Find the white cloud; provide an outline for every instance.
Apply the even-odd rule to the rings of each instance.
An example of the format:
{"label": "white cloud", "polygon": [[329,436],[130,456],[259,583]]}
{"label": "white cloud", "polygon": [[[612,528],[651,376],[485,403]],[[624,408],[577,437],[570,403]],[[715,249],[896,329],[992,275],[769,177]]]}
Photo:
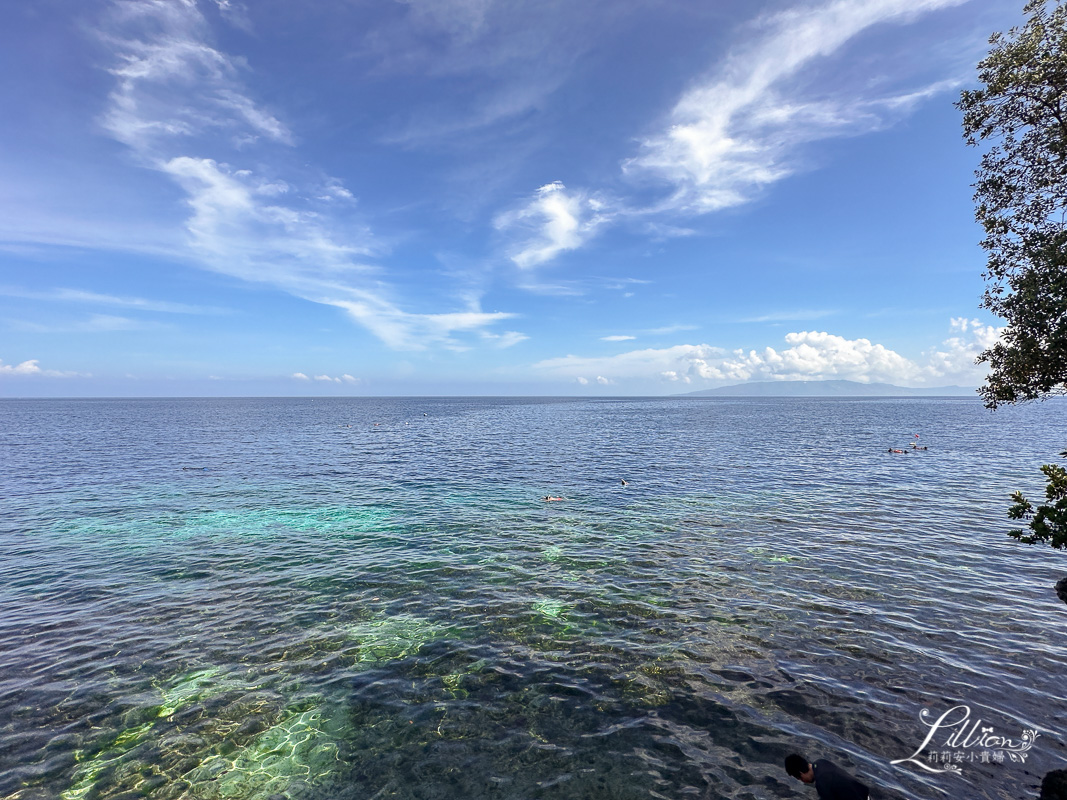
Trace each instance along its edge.
{"label": "white cloud", "polygon": [[330,179],[323,188],[324,194],[319,196],[319,199],[328,200],[337,200],[352,201],[355,199],[353,194],[337,179]]}
{"label": "white cloud", "polygon": [[89,332],[106,332],[139,330],[160,327],[154,324],[115,315],[94,314],[80,329]]}
{"label": "white cloud", "polygon": [[[118,64],[112,71],[118,81],[102,124],[113,137],[129,146],[145,165],[170,177],[184,192],[190,212],[186,225],[191,251],[204,266],[246,281],[270,285],[306,300],[340,308],[392,348],[419,349],[432,345],[461,348],[452,334],[475,331],[513,315],[483,312],[469,297],[462,311],[430,314],[405,311],[390,296],[390,290],[376,275],[378,271],[363,261],[379,247],[366,228],[341,210],[353,203],[328,203],[322,199],[353,201],[352,193],[336,179],[316,180],[302,190],[293,180],[280,178],[276,171],[300,172],[297,157],[279,159],[277,148],[256,154],[257,170],[232,166],[227,160],[262,142],[291,146],[296,141],[284,124],[251,100],[242,82],[243,62],[208,45],[208,26],[193,0],[131,0],[117,6],[106,41],[114,48]],[[220,141],[219,133],[230,135],[231,147]]]}
{"label": "white cloud", "polygon": [[241,63],[206,43],[208,25],[192,0],[137,0],[114,5],[116,30],[104,36],[118,51],[119,65],[110,70],[118,82],[110,97],[111,103],[101,122],[114,137],[142,155],[153,150],[163,138],[191,137],[206,133],[227,132],[243,141],[260,136],[290,145],[293,140],[289,130],[271,114],[259,108],[245,93],[240,81]]}
{"label": "white cloud", "polygon": [[746,374],[745,379],[843,379],[865,382],[913,383],[918,377],[918,368],[915,363],[880,344],[875,344],[864,338],[852,340],[824,332],[806,331],[786,334],[785,341],[791,346],[779,352],[769,346],[761,351],[736,351],[723,363],[736,372]]}
{"label": "white cloud", "polygon": [[599,338],[603,341],[612,342],[616,342],[632,340],[636,339],[636,337],[631,335],[610,335]]}
{"label": "white cloud", "polygon": [[522,225],[527,235],[518,242],[510,257],[521,269],[536,266],[583,245],[602,227],[620,219],[641,220],[644,228],[657,238],[693,235],[691,229],[653,219],[660,214],[703,214],[749,203],[764,189],[804,168],[802,147],[813,142],[880,131],[913,110],[920,102],[958,86],[959,80],[941,80],[919,87],[873,97],[870,87],[882,83],[884,76],[872,75],[835,81],[811,80],[811,74],[856,37],[878,24],[910,22],[923,14],[968,2],[964,0],[832,0],[816,6],[807,5],[760,18],[748,27],[748,40],[733,50],[714,74],[682,94],[670,113],[664,129],[644,140],[639,154],[623,162],[623,174],[665,186],[670,194],[644,207],[613,201],[609,204],[587,191],[568,191],[559,180],[544,186],[524,208],[498,217],[498,229]]}
{"label": "white cloud", "polygon": [[506,349],[529,339],[529,336],[520,332],[512,331],[506,331],[501,334],[494,334],[483,331],[481,334],[482,338],[490,342],[500,349]]}
{"label": "white cloud", "polygon": [[612,279],[605,284],[605,288],[615,290],[622,290],[630,288],[635,285],[646,285],[654,282],[646,279],[624,278],[620,279]]}
{"label": "white cloud", "polygon": [[174,179],[187,193],[187,203],[193,213],[187,223],[192,244],[203,260],[220,271],[251,281],[272,283],[304,296],[313,286],[326,291],[329,280],[372,271],[358,262],[358,258],[369,253],[369,245],[337,242],[314,213],[264,201],[257,196],[254,176],[247,171],[234,172],[211,159],[179,156],[162,163],[159,168]]}
{"label": "white cloud", "polygon": [[802,309],[796,309],[798,310],[774,312],[753,317],[745,318],[738,322],[747,323],[783,322],[794,321],[804,321],[820,319],[833,315],[838,312],[830,310]]}
{"label": "white cloud", "polygon": [[477,331],[493,323],[514,317],[510,312],[483,312],[474,307],[470,311],[435,314],[414,314],[403,312],[388,302],[369,293],[352,290],[346,290],[354,299],[341,299],[324,295],[316,301],[341,308],[369,329],[386,344],[396,349],[420,350],[431,344],[439,344],[451,349],[460,350],[464,347],[451,336],[453,332],[464,332]]}
{"label": "white cloud", "polygon": [[549,296],[569,297],[582,296],[587,290],[574,281],[563,283],[564,282],[548,283],[537,281],[525,280],[519,284],[519,288],[532,293]]}
{"label": "white cloud", "polygon": [[644,141],[641,154],[624,164],[627,173],[650,175],[669,184],[674,192],[660,207],[702,214],[750,201],[761,189],[794,173],[798,167],[796,156],[798,145],[831,137],[869,132],[888,125],[889,113],[904,113],[919,101],[949,87],[945,81],[897,96],[869,99],[844,90],[836,94],[815,94],[798,81],[804,70],[835,53],[858,34],[877,24],[909,21],[922,14],[966,1],[962,0],[836,0],[821,5],[791,9],[763,19],[753,26],[759,35],[743,47],[735,50],[712,78],[686,92],[672,110],[667,130]]}
{"label": "white cloud", "polygon": [[14,320],[9,324],[16,329],[36,333],[101,333],[144,330],[156,330],[165,329],[170,326],[159,323],[106,314],[91,314],[88,319],[83,320],[49,324],[32,321],[22,321]]}
{"label": "white cloud", "polygon": [[8,287],[0,287],[0,295],[30,299],[116,306],[154,312],[203,315],[228,313],[226,309],[208,306],[200,306],[164,301],[151,300],[142,298],[107,295],[89,291],[63,288],[48,292],[37,292]]}
{"label": "white cloud", "polygon": [[520,269],[528,269],[542,264],[554,258],[562,252],[577,249],[596,234],[598,228],[614,217],[603,199],[589,196],[583,192],[569,192],[562,182],[556,181],[539,188],[532,199],[523,208],[500,215],[495,223],[498,230],[519,230],[519,240],[511,255],[511,259]]}
{"label": "white cloud", "polygon": [[604,357],[583,357],[572,355],[540,361],[533,365],[535,369],[563,377],[578,377],[590,374],[604,376],[617,380],[646,379],[658,376],[667,371],[673,371],[680,375],[714,380],[729,377],[714,367],[711,362],[720,361],[726,352],[709,345],[678,345],[661,349],[645,349]]}
{"label": "white cloud", "polygon": [[697,330],[699,326],[688,324],[674,324],[672,325],[664,326],[647,330],[646,333],[653,335],[664,335],[679,332]]}
{"label": "white cloud", "polygon": [[325,383],[357,385],[361,380],[347,373],[335,377],[325,374],[315,375],[313,378],[302,372],[295,372],[291,377],[298,380],[305,381],[310,381],[312,380]]}
{"label": "white cloud", "polygon": [[69,371],[60,371],[40,368],[38,359],[30,359],[14,365],[4,364],[0,359],[0,377],[54,377],[58,378],[81,377],[92,377],[88,374]]}
{"label": "white cloud", "polygon": [[960,382],[966,382],[968,377],[976,373],[977,369],[974,363],[978,355],[998,342],[1005,329],[982,324],[977,320],[962,318],[951,319],[951,327],[957,334],[947,339],[937,348],[933,348],[924,354],[927,372],[932,376],[959,377]]}
{"label": "white cloud", "polygon": [[908,358],[883,345],[864,338],[851,339],[821,331],[791,332],[784,337],[787,347],[728,351],[706,344],[643,349],[604,357],[582,357],[573,355],[544,360],[533,365],[535,369],[557,376],[585,380],[584,375],[595,374],[608,381],[659,381],[693,383],[745,382],[751,380],[814,380],[843,379],[867,383],[884,382],[907,386],[934,386],[947,384],[976,385],[984,379],[984,371],[973,362],[978,353],[995,342],[1003,330],[960,317],[951,321],[951,329],[955,334],[916,360]]}

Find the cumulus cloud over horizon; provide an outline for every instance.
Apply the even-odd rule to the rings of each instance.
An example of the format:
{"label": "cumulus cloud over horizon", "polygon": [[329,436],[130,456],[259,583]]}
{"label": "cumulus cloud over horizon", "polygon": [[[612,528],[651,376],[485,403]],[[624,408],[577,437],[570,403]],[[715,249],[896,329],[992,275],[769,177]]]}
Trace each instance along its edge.
{"label": "cumulus cloud over horizon", "polygon": [[50,377],[55,378],[92,377],[87,373],[83,373],[71,371],[61,371],[49,369],[42,369],[39,365],[39,359],[31,359],[15,364],[6,364],[0,359],[0,377]]}
{"label": "cumulus cloud over horizon", "polygon": [[344,384],[355,385],[360,383],[360,379],[346,373],[339,376],[331,376],[327,374],[319,374],[312,377],[305,373],[301,372],[296,372],[291,375],[292,378],[301,381],[314,381],[337,384]]}
{"label": "cumulus cloud over horizon", "polygon": [[739,383],[762,380],[818,380],[841,379],[865,383],[889,383],[917,388],[948,382],[977,384],[983,380],[985,372],[974,363],[978,354],[995,343],[1003,330],[964,317],[950,320],[952,335],[939,346],[926,352],[917,360],[910,359],[882,345],[865,338],[850,339],[823,331],[789,332],[784,338],[787,347],[729,351],[706,344],[642,349],[605,357],[581,357],[573,355],[540,361],[533,368],[557,376],[575,379],[585,385],[593,375],[598,380],[680,382],[686,384],[720,385],[729,382]]}

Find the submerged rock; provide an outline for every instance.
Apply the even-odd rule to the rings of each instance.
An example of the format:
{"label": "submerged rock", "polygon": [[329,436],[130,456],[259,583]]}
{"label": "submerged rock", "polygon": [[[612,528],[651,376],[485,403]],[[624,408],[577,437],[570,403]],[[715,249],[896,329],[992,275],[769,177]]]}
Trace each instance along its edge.
{"label": "submerged rock", "polygon": [[346,637],[359,643],[359,661],[372,663],[403,659],[416,654],[423,646],[448,635],[449,631],[431,620],[414,615],[398,614],[343,626],[342,630]]}
{"label": "submerged rock", "polygon": [[223,800],[227,798],[244,798],[248,800],[267,800],[281,793],[285,796],[308,794],[311,786],[319,785],[331,776],[341,764],[338,747],[333,731],[321,708],[313,708],[301,713],[295,712],[259,736],[248,745],[229,754],[220,753],[209,757],[196,769],[184,777],[192,784],[189,796],[198,800]]}

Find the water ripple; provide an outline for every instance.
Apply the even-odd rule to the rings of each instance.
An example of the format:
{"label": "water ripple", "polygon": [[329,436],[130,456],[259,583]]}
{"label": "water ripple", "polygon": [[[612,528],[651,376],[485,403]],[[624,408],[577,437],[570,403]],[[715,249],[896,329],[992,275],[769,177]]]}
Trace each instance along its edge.
{"label": "water ripple", "polygon": [[[1060,678],[1067,663],[1063,607],[1049,589],[1065,568],[1055,553],[1006,540],[1005,497],[1017,488],[1040,495],[1037,467],[1059,450],[1067,406],[1052,403],[990,415],[968,400],[719,401],[696,399],[587,401],[550,399],[0,401],[0,718],[0,796],[3,800],[157,798],[412,798],[641,797],[778,798],[800,790],[780,768],[784,754],[796,750],[842,763],[890,797],[1019,798],[1065,759],[1057,723],[1066,713]],[[1025,764],[972,762],[956,777],[888,764],[911,754],[925,735],[920,709],[938,714],[960,703],[1009,738],[1029,727],[1041,733]],[[918,431],[931,450],[891,456]]]}

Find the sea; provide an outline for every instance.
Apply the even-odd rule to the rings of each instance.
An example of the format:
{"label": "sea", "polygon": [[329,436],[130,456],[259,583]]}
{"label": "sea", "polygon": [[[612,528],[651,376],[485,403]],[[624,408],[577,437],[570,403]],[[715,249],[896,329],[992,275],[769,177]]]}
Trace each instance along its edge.
{"label": "sea", "polygon": [[280,800],[764,800],[816,796],[782,768],[788,753],[831,761],[866,783],[876,798],[1034,798],[1044,773],[1067,767],[1067,608],[1052,588],[1067,572],[1067,552],[1009,538],[1011,492],[1043,499],[1042,463],[1057,463],[1067,442],[1067,400],[989,411],[972,398],[448,398],[365,398],[0,400],[0,797],[4,800]]}

